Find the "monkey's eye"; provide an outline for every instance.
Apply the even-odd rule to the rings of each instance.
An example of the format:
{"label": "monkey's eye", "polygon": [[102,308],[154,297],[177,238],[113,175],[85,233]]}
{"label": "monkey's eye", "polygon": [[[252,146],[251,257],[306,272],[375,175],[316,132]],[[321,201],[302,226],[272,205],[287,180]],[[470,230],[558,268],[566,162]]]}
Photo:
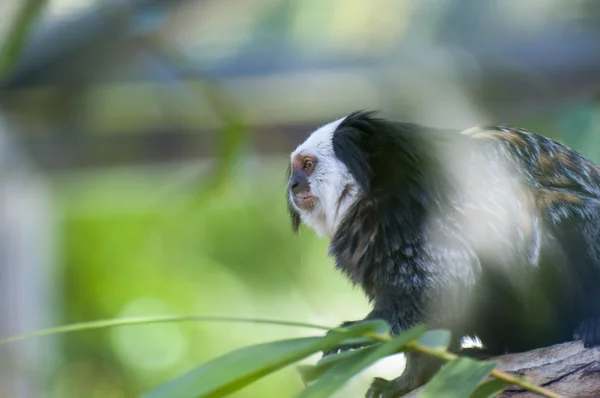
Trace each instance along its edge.
{"label": "monkey's eye", "polygon": [[310,159],[306,159],[304,163],[304,167],[307,171],[311,171],[312,170],[314,166],[314,162]]}

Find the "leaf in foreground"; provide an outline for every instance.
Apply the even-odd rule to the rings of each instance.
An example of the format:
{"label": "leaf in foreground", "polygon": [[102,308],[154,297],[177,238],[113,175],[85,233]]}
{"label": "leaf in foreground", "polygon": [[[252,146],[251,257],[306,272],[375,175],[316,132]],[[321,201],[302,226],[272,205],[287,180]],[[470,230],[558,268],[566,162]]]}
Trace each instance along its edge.
{"label": "leaf in foreground", "polygon": [[355,354],[346,356],[343,360],[337,361],[328,369],[321,376],[316,382],[308,387],[299,394],[298,398],[323,398],[328,397],[337,390],[351,378],[380,359],[398,352],[407,344],[417,339],[424,333],[425,329],[421,324],[395,337],[390,341],[366,348],[359,351]]}
{"label": "leaf in foreground", "polygon": [[265,324],[284,326],[291,326],[325,330],[329,330],[329,328],[323,326],[299,322],[275,320],[271,319],[247,318],[220,316],[188,315],[161,315],[157,316],[144,316],[121,318],[116,318],[85,322],[69,324],[61,326],[37,330],[32,332],[11,336],[0,339],[0,345],[19,341],[31,338],[51,335],[106,328],[124,326],[153,324],[158,323],[168,323],[189,321],[200,322],[223,322]]}
{"label": "leaf in foreground", "polygon": [[464,357],[460,357],[449,362],[444,365],[425,386],[419,398],[467,398],[477,389],[479,385],[490,373],[495,367],[497,363],[491,362],[482,362]]}
{"label": "leaf in foreground", "polygon": [[470,396],[470,398],[491,398],[495,397],[500,393],[507,387],[511,385],[511,384],[505,381],[498,379],[493,379],[481,384]]}
{"label": "leaf in foreground", "polygon": [[244,387],[258,379],[317,352],[330,349],[350,338],[376,333],[381,327],[380,322],[365,322],[319,337],[311,337],[283,340],[256,345],[236,350],[207,362],[180,377],[160,386],[146,394],[143,398],[161,398],[165,397],[174,398],[218,397],[225,396]]}
{"label": "leaf in foreground", "polygon": [[357,349],[344,351],[338,354],[330,355],[326,356],[314,365],[301,365],[297,367],[303,382],[307,384],[319,378],[324,372],[340,362],[359,354],[367,348],[361,348]]}
{"label": "leaf in foreground", "polygon": [[450,343],[451,339],[451,335],[450,331],[442,329],[437,329],[428,331],[421,336],[417,344],[431,348],[435,349],[446,350]]}

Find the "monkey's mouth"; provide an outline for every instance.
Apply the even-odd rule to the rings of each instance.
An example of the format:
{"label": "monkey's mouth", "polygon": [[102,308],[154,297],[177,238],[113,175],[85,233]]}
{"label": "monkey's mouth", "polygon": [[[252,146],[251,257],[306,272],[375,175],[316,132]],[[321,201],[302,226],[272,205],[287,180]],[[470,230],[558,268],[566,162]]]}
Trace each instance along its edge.
{"label": "monkey's mouth", "polygon": [[315,204],[316,200],[316,198],[308,192],[301,192],[294,195],[294,203],[301,209],[305,210],[309,210],[313,208]]}

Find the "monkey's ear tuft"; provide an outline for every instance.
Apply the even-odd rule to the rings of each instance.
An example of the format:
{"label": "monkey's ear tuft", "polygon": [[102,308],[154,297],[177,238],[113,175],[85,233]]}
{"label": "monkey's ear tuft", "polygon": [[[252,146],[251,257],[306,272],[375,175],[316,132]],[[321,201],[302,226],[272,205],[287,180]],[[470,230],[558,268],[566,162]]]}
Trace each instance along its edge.
{"label": "monkey's ear tuft", "polygon": [[[289,192],[290,191],[286,190],[286,194],[287,208],[290,218],[292,226],[293,233],[297,234],[300,226],[301,220],[300,215],[292,205],[290,202]],[[286,176],[289,181],[291,173],[291,167],[289,164],[286,171]]]}
{"label": "monkey's ear tuft", "polygon": [[287,208],[290,218],[292,226],[292,230],[294,234],[297,234],[300,226],[301,220],[300,215],[292,205],[290,202],[289,194],[287,199]]}
{"label": "monkey's ear tuft", "polygon": [[[292,229],[293,233],[297,234],[298,233],[301,221],[300,216],[297,212],[292,209],[290,209],[290,217],[292,225]],[[291,205],[288,206],[291,208]]]}

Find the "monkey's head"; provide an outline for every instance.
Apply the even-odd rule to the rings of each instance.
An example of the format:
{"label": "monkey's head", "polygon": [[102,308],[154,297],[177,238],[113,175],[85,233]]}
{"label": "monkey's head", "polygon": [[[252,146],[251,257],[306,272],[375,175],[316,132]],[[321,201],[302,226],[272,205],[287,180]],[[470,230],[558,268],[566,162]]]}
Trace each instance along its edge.
{"label": "monkey's head", "polygon": [[412,166],[408,163],[413,163],[415,151],[411,149],[412,137],[416,131],[415,126],[410,124],[393,122],[372,116],[373,112],[357,111],[323,126],[316,130],[292,152],[288,169],[288,188],[287,192],[288,206],[294,232],[298,230],[301,222],[310,227],[321,237],[332,237],[349,208],[358,200],[369,196],[371,192],[400,187],[402,176],[406,176]]}
{"label": "monkey's head", "polygon": [[337,228],[350,208],[358,201],[386,201],[392,203],[392,208],[405,206],[407,196],[419,199],[427,197],[431,191],[441,189],[442,174],[447,167],[439,154],[439,145],[444,146],[448,139],[458,140],[462,136],[455,134],[445,134],[451,131],[433,129],[411,123],[397,122],[374,116],[374,112],[355,111],[316,130],[291,153],[288,178],[287,200],[293,231],[297,232],[302,222],[322,237],[334,237]]}
{"label": "monkey's head", "polygon": [[[354,147],[344,132],[351,128],[353,114],[334,121],[321,127],[315,131],[291,153],[290,164],[288,168],[288,188],[287,192],[288,206],[294,232],[297,232],[301,222],[312,228],[320,236],[332,237],[337,226],[347,210],[366,187],[366,179],[358,171],[360,167],[349,161],[353,151],[355,158],[354,163],[360,162],[359,148]],[[353,144],[358,146],[358,141]]]}

